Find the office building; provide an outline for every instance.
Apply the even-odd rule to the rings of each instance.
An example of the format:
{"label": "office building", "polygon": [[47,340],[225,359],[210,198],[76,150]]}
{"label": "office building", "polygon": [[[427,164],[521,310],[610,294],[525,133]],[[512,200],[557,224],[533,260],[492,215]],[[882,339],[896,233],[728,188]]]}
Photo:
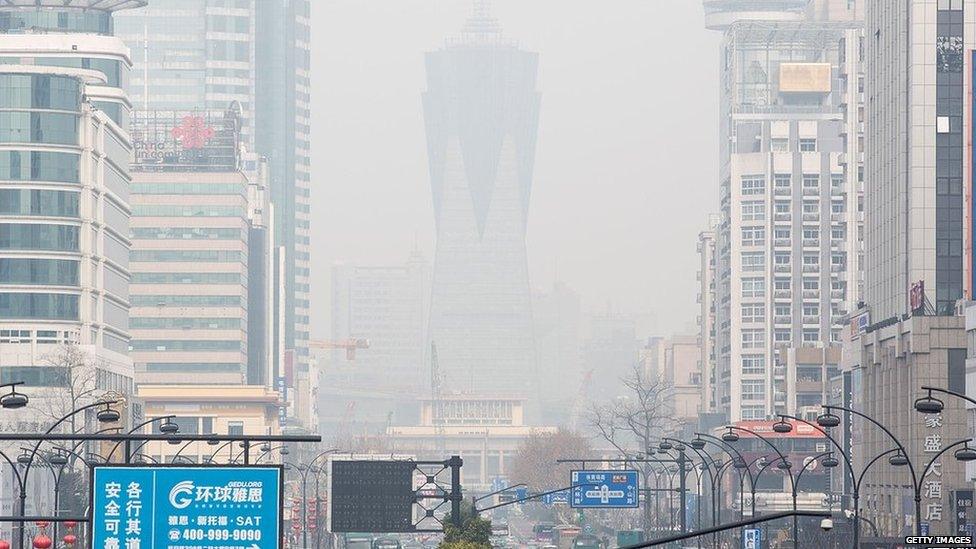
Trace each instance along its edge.
{"label": "office building", "polygon": [[0,144],[0,305],[0,382],[24,381],[34,388],[67,384],[52,368],[65,346],[77,346],[79,359],[98,374],[89,376],[98,389],[131,393],[132,369],[127,354],[129,342],[129,167],[132,151],[127,124],[126,80],[131,65],[125,45],[111,33],[113,12],[143,2],[72,2],[10,2],[0,8],[0,88],[7,92],[0,99]]}
{"label": "office building", "polygon": [[715,27],[723,29],[720,140],[720,221],[715,231],[715,338],[716,376],[710,376],[709,391],[717,412],[725,413],[730,421],[762,419],[789,408],[785,380],[775,378],[774,351],[777,346],[818,347],[840,344],[840,324],[847,311],[851,244],[858,232],[849,226],[848,213],[857,206],[848,164],[857,160],[846,157],[847,124],[846,86],[841,74],[841,42],[861,24],[855,19],[856,5],[847,10],[815,1],[804,4],[781,2],[785,10],[777,16],[769,12],[762,20],[736,19]]}
{"label": "office building", "polygon": [[244,384],[272,386],[281,366],[274,355],[274,267],[276,250],[271,246],[269,229],[270,213],[263,163],[241,155],[241,112],[235,104],[222,113],[156,111],[135,113],[131,128],[136,147],[132,184],[131,270],[132,332],[131,354],[140,384]]}
{"label": "office building", "polygon": [[133,52],[133,103],[143,111],[222,111],[232,102],[240,106],[242,144],[268,162],[269,197],[277,213],[272,226],[276,246],[283,248],[281,281],[284,287],[284,300],[278,314],[283,315],[282,332],[273,338],[283,342],[284,371],[290,384],[298,377],[310,378],[308,356],[310,195],[310,91],[309,0],[174,0],[154,2],[119,19],[119,32]]}
{"label": "office building", "polygon": [[480,1],[459,36],[448,40],[442,49],[426,54],[427,90],[422,94],[437,237],[428,337],[436,346],[445,391],[509,397],[538,395],[525,237],[540,100],[535,88],[538,57],[503,38],[498,22],[488,14],[486,4]]}
{"label": "office building", "polygon": [[[873,0],[866,3],[864,54],[865,93],[864,172],[864,302],[852,315],[844,365],[858,381],[851,397],[854,407],[888,426],[908,450],[908,456],[919,468],[952,442],[970,436],[963,407],[956,399],[948,399],[941,415],[920,417],[908,405],[923,394],[919,387],[924,384],[965,392],[967,346],[964,316],[957,316],[957,306],[972,291],[971,241],[965,206],[972,194],[967,182],[972,165],[970,136],[973,122],[964,116],[972,91],[965,67],[974,32],[972,14],[976,12],[976,2],[957,0],[888,2]],[[912,491],[901,487],[911,482],[907,471],[883,467],[868,474],[861,497],[868,518],[875,522],[883,536],[900,536],[916,527]],[[964,468],[947,453],[935,462],[940,475],[927,481],[921,502],[921,528],[936,532],[958,532],[960,524],[954,511],[956,491],[972,488],[964,482]],[[863,421],[852,421],[857,436],[851,449],[859,464],[891,446],[884,434]]]}
{"label": "office building", "polygon": [[533,291],[532,309],[538,368],[539,386],[545,388],[539,395],[542,422],[553,425],[563,425],[568,421],[570,428],[581,423],[580,414],[587,412],[579,396],[586,393],[588,381],[582,370],[581,340],[582,320],[581,300],[578,293],[564,283],[556,281],[550,289]]}
{"label": "office building", "polygon": [[326,358],[330,366],[324,374],[318,397],[323,422],[334,425],[339,423],[351,405],[358,411],[356,420],[370,424],[386,426],[390,412],[400,419],[416,416],[415,408],[417,393],[430,395],[429,371],[425,362],[426,350],[425,330],[429,304],[430,280],[430,263],[420,252],[414,250],[403,264],[382,266],[335,264],[332,270],[332,342],[338,345],[350,340],[368,340],[368,348],[358,349],[350,357],[344,349],[333,349]]}

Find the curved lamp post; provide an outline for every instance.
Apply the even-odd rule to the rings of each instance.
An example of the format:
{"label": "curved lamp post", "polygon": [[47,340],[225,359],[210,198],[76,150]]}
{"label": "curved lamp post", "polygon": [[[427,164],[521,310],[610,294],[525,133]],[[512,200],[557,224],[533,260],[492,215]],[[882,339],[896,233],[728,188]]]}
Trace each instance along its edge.
{"label": "curved lamp post", "polygon": [[[702,474],[707,474],[710,483],[712,495],[711,502],[712,526],[716,526],[714,494],[715,494],[715,477],[711,469],[710,460],[701,450],[682,440],[669,437],[662,437],[662,441],[673,443],[675,447],[680,449],[689,448],[697,455],[701,461],[701,468],[703,473],[698,475],[698,489],[699,497],[701,497],[703,490]],[[698,529],[701,529],[701,506],[699,503],[697,510]]]}
{"label": "curved lamp post", "polygon": [[[165,434],[176,434],[179,430],[179,425],[172,421],[178,416],[172,415],[166,415],[153,418],[146,420],[136,425],[129,430],[126,434],[132,434],[144,427],[158,421],[163,421],[164,423],[160,425],[160,431]],[[114,446],[106,458],[106,462],[110,462],[116,450],[125,442],[126,446],[126,452],[129,453],[129,441],[125,441],[119,440]]]}
{"label": "curved lamp post", "polygon": [[[895,444],[898,453],[889,457],[889,463],[894,466],[908,465],[912,480],[913,487],[918,485],[919,481],[913,464],[904,446],[889,429],[873,418],[865,414],[846,407],[834,405],[823,405],[824,413],[817,417],[817,424],[825,428],[835,427],[840,424],[840,418],[829,411],[834,410],[841,410],[855,415],[868,421],[882,430]],[[921,535],[921,523],[920,494],[915,500],[915,527],[916,535]],[[863,479],[868,467],[882,455],[892,452],[888,451],[875,457],[863,471],[859,480]],[[856,520],[855,525],[855,535],[858,540],[859,526]]]}
{"label": "curved lamp post", "polygon": [[[706,433],[697,432],[693,434],[697,437],[688,443],[694,448],[704,448],[705,444],[709,442],[716,446],[730,456],[731,460],[726,466],[730,465],[738,471],[740,482],[740,520],[744,515],[744,484],[743,469],[750,480],[750,486],[754,485],[755,479],[745,460],[739,451],[733,446],[722,439]],[[721,476],[724,470],[720,470],[717,476],[717,482],[721,483]]]}

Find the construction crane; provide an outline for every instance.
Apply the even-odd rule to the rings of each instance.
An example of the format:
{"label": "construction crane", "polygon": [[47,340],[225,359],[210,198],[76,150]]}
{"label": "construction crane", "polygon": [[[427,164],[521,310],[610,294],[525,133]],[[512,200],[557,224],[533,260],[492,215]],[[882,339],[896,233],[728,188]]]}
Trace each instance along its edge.
{"label": "construction crane", "polygon": [[441,407],[441,379],[437,355],[437,350],[435,342],[431,341],[430,356],[431,409],[431,420],[435,427],[437,450],[443,453],[444,447],[444,427],[443,423],[444,419]]}
{"label": "construction crane", "polygon": [[346,360],[354,362],[357,349],[367,349],[371,346],[369,340],[364,338],[349,338],[340,340],[309,340],[309,348],[326,349],[344,349],[346,352]]}

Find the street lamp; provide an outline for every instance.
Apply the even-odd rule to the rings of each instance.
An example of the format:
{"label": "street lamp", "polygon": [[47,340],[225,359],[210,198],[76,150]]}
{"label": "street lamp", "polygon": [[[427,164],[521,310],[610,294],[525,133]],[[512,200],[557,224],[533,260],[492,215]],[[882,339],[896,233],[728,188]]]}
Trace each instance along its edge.
{"label": "street lamp", "polygon": [[26,394],[20,393],[16,391],[16,387],[25,383],[21,381],[19,382],[13,382],[0,385],[0,388],[7,387],[11,387],[11,392],[1,397],[0,398],[0,407],[7,409],[17,409],[25,407],[28,403],[29,399]]}

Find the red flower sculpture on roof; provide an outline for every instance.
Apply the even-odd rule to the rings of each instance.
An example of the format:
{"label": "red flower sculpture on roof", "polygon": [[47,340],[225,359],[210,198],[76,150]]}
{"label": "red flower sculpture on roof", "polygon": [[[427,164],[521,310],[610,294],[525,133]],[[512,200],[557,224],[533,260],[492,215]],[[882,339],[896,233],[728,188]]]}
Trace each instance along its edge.
{"label": "red flower sculpture on roof", "polygon": [[198,116],[185,116],[182,120],[180,125],[171,130],[173,137],[179,140],[184,149],[194,149],[203,148],[207,141],[215,135],[214,129],[205,124],[203,118]]}

